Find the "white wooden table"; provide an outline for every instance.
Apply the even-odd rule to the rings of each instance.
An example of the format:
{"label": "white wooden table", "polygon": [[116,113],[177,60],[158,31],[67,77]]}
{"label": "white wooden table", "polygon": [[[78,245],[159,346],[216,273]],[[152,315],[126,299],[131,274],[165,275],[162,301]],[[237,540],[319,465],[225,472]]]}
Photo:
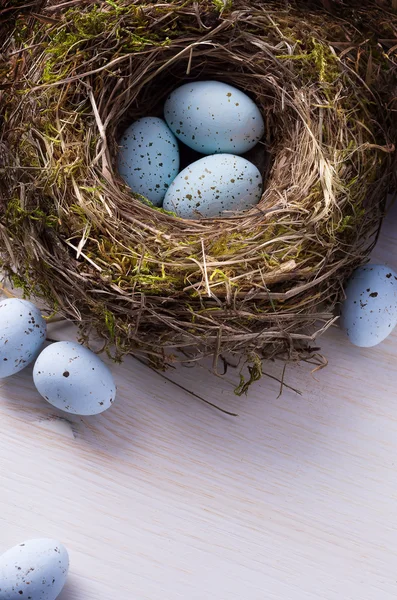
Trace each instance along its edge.
{"label": "white wooden table", "polygon": [[[396,600],[397,588],[397,329],[385,342],[373,349],[355,349],[336,327],[320,341],[329,362],[328,368],[311,375],[309,365],[293,365],[286,370],[286,381],[303,392],[302,397],[286,389],[278,399],[279,383],[266,377],[252,388],[248,398],[237,398],[229,385],[199,367],[166,374],[201,396],[239,414],[236,418],[221,414],[132,359],[112,368],[118,384],[118,399],[110,411],[97,417],[72,418],[71,424],[41,399],[33,386],[30,369],[0,382],[0,552],[26,538],[47,536],[61,539],[70,550],[71,566],[69,580],[59,600]],[[397,206],[388,216],[374,257],[397,270]],[[56,339],[71,339],[74,331],[55,324],[50,332]],[[266,371],[280,377],[283,365],[271,363]]]}

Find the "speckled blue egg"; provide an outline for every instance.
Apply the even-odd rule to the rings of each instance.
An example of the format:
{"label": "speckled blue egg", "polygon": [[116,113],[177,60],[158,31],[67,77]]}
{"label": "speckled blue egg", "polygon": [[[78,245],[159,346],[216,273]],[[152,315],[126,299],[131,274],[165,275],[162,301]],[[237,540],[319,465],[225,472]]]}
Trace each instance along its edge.
{"label": "speckled blue egg", "polygon": [[0,379],[14,374],[20,371],[35,359],[38,355],[46,337],[46,324],[39,310],[35,305],[28,301],[16,298],[9,298],[0,302]]}
{"label": "speckled blue egg", "polygon": [[262,191],[262,178],[258,169],[250,162],[239,156],[228,154],[216,154],[211,156],[207,156],[193,163],[187,167],[175,178],[165,196],[163,208],[175,212],[179,217],[190,219],[217,217],[221,216],[225,217],[232,216],[238,212],[248,209],[257,204],[261,197]]}
{"label": "speckled blue egg", "polygon": [[60,341],[52,344],[44,349],[38,357],[34,366],[33,377],[35,385],[40,394],[50,403],[56,407],[69,413],[81,415],[93,415],[103,412],[111,406],[115,398],[116,388],[113,377],[109,369],[96,354],[76,342],[66,341]]}
{"label": "speckled blue egg", "polygon": [[170,128],[178,138],[188,146],[203,154],[225,153],[242,154],[254,147],[263,136],[265,128],[263,119],[258,107],[244,92],[226,83],[215,81],[199,81],[185,84],[173,91],[166,100],[164,110],[165,118]]}
{"label": "speckled blue egg", "polygon": [[383,265],[370,264],[359,268],[355,271],[347,283],[345,290],[346,298],[343,303],[341,309],[340,325],[354,345],[361,347],[370,347],[379,344],[392,332],[397,323],[397,275],[393,270]]}
{"label": "speckled blue egg", "polygon": [[134,122],[124,133],[121,140],[118,161],[118,169],[120,174],[133,191],[147,198],[156,206],[161,206],[165,193],[179,170],[180,159],[177,140],[167,125],[162,119],[155,117],[145,117]]}
{"label": "speckled blue egg", "polygon": [[69,559],[67,550],[61,543],[55,540],[43,538],[44,539],[31,539],[12,548],[0,556],[0,600],[55,600],[61,592],[66,581],[69,567]]}

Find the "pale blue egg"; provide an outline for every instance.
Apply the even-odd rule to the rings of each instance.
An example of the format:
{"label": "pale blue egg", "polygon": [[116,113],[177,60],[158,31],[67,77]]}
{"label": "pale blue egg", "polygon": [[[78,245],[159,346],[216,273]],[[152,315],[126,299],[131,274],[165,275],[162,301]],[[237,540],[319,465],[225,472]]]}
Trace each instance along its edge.
{"label": "pale blue egg", "polygon": [[175,212],[179,217],[190,219],[217,217],[221,216],[225,217],[232,216],[239,212],[250,208],[259,202],[262,192],[262,176],[254,164],[239,156],[228,154],[216,154],[211,156],[207,156],[193,163],[187,167],[175,178],[165,196],[163,208]]}
{"label": "pale blue egg", "polygon": [[35,305],[28,301],[16,298],[8,298],[0,302],[0,379],[14,374],[22,370],[37,357],[45,340],[47,327],[39,309]]}
{"label": "pale blue egg", "polygon": [[73,414],[84,415],[92,415],[101,413],[110,407],[115,399],[116,389],[113,377],[109,369],[96,354],[76,342],[66,341],[60,341],[52,344],[44,349],[35,362],[33,373],[33,377],[35,385],[40,394],[51,404],[62,410]]}
{"label": "pale blue egg", "polygon": [[124,133],[121,139],[118,160],[118,169],[120,174],[133,191],[147,198],[156,206],[161,206],[165,193],[179,170],[180,161],[179,156],[178,142],[170,129],[162,119],[155,117],[145,117],[134,122]]}
{"label": "pale blue egg", "polygon": [[263,136],[265,128],[263,118],[259,109],[253,101],[242,91],[226,83],[215,81],[200,81],[185,84],[173,91],[166,100],[164,110],[165,118],[170,128],[178,138],[188,146],[203,154],[225,153],[242,154],[254,147]]}
{"label": "pale blue egg", "polygon": [[370,264],[356,269],[347,283],[345,290],[346,298],[343,303],[341,309],[340,325],[354,345],[361,347],[370,347],[379,344],[392,332],[397,323],[397,274],[388,267],[383,265]]}
{"label": "pale blue egg", "polygon": [[18,600],[22,599],[29,600],[55,600],[61,592],[66,582],[69,566],[69,557],[66,548],[57,540],[44,538],[28,540],[10,549],[0,556],[0,600]]}

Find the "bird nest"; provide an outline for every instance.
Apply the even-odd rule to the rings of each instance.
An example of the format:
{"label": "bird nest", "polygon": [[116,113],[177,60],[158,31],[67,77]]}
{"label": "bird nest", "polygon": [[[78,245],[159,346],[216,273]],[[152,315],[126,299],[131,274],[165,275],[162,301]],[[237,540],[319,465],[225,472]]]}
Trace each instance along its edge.
{"label": "bird nest", "polygon": [[[261,357],[304,358],[311,355],[316,337],[333,323],[344,280],[369,253],[381,219],[384,199],[390,178],[391,141],[388,129],[385,89],[390,58],[373,36],[315,7],[246,0],[171,1],[149,3],[114,0],[92,2],[70,1],[57,6],[54,1],[42,1],[25,13],[14,10],[2,52],[0,115],[0,226],[3,267],[15,286],[22,286],[26,294],[43,297],[49,306],[79,324],[85,340],[96,330],[117,358],[126,353],[146,356],[154,366],[162,367],[182,351],[184,360],[212,354],[215,362],[227,353],[242,354],[258,365]],[[250,157],[261,168],[265,188],[260,203],[249,211],[227,218],[183,220],[136,197],[117,173],[118,142],[125,126],[143,116],[162,116],[162,107],[169,92],[188,80],[224,80],[246,92],[258,104],[266,124],[265,138]],[[386,16],[381,26],[387,28],[391,20]]]}

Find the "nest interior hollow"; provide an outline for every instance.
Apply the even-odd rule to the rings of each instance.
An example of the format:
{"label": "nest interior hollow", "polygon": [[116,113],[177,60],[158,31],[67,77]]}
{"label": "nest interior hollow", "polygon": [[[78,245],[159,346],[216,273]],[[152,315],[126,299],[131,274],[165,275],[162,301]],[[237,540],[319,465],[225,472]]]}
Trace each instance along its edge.
{"label": "nest interior hollow", "polygon": [[[22,286],[27,293],[44,297],[49,305],[80,324],[85,339],[95,329],[118,356],[128,352],[145,354],[156,366],[163,366],[176,349],[190,356],[214,355],[214,363],[225,352],[269,357],[300,358],[311,352],[314,338],[334,321],[334,308],[342,296],[343,279],[367,256],[380,222],[385,194],[389,183],[391,143],[384,98],[378,93],[386,76],[386,60],[375,41],[324,12],[279,2],[166,2],[150,4],[120,0],[74,4],[67,10],[50,1],[40,3],[40,11],[19,17],[3,48],[9,64],[1,97],[1,134],[0,231],[3,242],[2,264],[15,284]],[[180,84],[201,78],[225,81],[247,92],[261,109],[266,125],[266,136],[249,157],[260,166],[266,184],[259,206],[233,217],[192,221],[182,220],[135,197],[117,173],[118,140],[125,126],[144,115],[161,116],[165,97]]]}

